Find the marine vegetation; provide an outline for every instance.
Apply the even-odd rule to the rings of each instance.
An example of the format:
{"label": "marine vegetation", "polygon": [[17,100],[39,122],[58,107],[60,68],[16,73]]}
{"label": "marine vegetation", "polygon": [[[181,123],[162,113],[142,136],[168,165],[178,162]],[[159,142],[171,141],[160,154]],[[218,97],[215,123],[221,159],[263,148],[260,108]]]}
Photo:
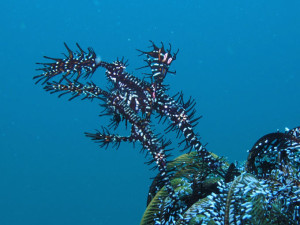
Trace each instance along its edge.
{"label": "marine vegetation", "polygon": [[[282,132],[271,133],[264,136],[257,141],[249,152],[248,160],[243,164],[233,163],[229,164],[225,159],[214,154],[206,149],[195,130],[199,117],[196,117],[195,102],[192,98],[185,102],[182,92],[172,96],[168,95],[169,86],[164,83],[166,75],[177,73],[170,70],[170,66],[176,59],[178,51],[172,52],[171,45],[166,49],[162,43],[160,48],[151,41],[150,51],[138,50],[146,63],[143,68],[149,68],[149,73],[143,73],[146,77],[139,78],[126,71],[127,63],[123,58],[110,63],[101,60],[91,47],[86,53],[77,43],[78,51],[73,51],[65,44],[68,53],[62,58],[43,57],[53,61],[44,63],[36,63],[42,66],[36,70],[43,72],[34,77],[37,83],[41,83],[46,91],[57,93],[58,97],[69,95],[69,100],[79,97],[84,100],[99,100],[103,109],[101,116],[109,116],[111,121],[110,126],[101,128],[95,133],[84,133],[102,147],[111,145],[118,147],[123,142],[140,143],[142,147],[151,157],[149,164],[153,164],[158,170],[158,174],[153,181],[148,194],[147,206],[140,225],[153,224],[188,224],[192,225],[201,224],[300,224],[300,127]],[[176,131],[179,145],[184,144],[183,149],[186,153],[172,160],[169,154],[171,142],[166,136],[155,132],[155,122],[154,118],[159,118],[159,122],[168,123],[164,133]],[[91,78],[98,68],[104,68],[106,77],[110,86],[105,90],[95,84]],[[114,132],[122,121],[130,131],[129,136],[120,136]]]}

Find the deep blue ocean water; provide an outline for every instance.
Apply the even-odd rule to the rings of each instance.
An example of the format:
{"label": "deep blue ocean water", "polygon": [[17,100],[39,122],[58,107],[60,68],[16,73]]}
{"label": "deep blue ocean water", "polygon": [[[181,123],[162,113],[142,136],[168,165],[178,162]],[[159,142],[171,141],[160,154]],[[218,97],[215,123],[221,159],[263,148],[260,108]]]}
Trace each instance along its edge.
{"label": "deep blue ocean water", "polygon": [[[133,148],[131,144],[124,144],[117,150],[111,148],[101,149],[82,134],[86,131],[92,132],[108,122],[108,118],[98,118],[101,109],[96,102],[75,100],[70,102],[65,98],[60,99],[43,91],[41,85],[34,85],[32,77],[38,74],[36,62],[45,62],[42,56],[60,57],[65,50],[62,42],[67,42],[74,51],[76,41],[84,48],[91,46],[102,59],[108,61],[124,56],[130,60],[128,70],[141,78],[141,72],[134,69],[144,65],[136,49],[147,49],[149,39],[158,42],[171,43],[174,49],[180,49],[177,59],[171,66],[178,72],[175,76],[169,75],[166,82],[170,84],[170,94],[182,90],[186,97],[192,96],[197,102],[197,113],[203,117],[196,129],[209,150],[232,161],[246,159],[248,149],[263,135],[287,127],[292,128],[300,125],[300,28],[300,2],[295,0],[285,1],[237,1],[163,0],[141,1],[67,1],[63,0],[43,1],[12,1],[1,1],[0,66],[1,70],[0,97],[0,225],[12,225],[113,224],[138,224],[146,207],[147,192],[156,171],[149,171],[144,155],[139,153],[140,147]],[[103,69],[98,69],[93,77],[93,81],[103,88],[107,87]]]}

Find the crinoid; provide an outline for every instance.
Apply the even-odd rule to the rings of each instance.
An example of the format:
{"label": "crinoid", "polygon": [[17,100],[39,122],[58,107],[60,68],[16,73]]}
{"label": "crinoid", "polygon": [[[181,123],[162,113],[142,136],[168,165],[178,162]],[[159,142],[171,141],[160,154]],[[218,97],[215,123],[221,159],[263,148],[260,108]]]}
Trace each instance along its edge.
{"label": "crinoid", "polygon": [[[245,166],[232,167],[224,161],[223,167],[211,172],[203,162],[199,162],[197,156],[194,152],[180,156],[167,166],[176,171],[170,180],[182,204],[180,218],[173,224],[187,224],[191,225],[200,224],[290,224],[300,224],[300,139],[299,133],[300,127],[289,130],[287,129],[285,133],[280,132],[268,134],[258,140],[251,149],[247,160]],[[141,225],[152,224],[160,224],[162,213],[169,200],[166,191],[161,181],[160,174],[154,180],[153,184],[149,191],[148,205],[142,220]]]}

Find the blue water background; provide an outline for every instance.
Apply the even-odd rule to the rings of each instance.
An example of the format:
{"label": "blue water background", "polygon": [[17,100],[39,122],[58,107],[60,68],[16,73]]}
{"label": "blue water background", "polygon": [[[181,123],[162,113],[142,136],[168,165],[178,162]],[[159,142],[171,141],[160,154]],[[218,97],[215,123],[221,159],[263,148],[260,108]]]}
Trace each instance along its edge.
{"label": "blue water background", "polygon": [[[10,225],[115,224],[138,224],[145,209],[147,192],[156,171],[149,171],[144,154],[139,153],[140,147],[134,148],[129,144],[124,144],[117,150],[110,148],[103,150],[83,135],[84,131],[92,132],[96,129],[108,124],[108,118],[99,118],[100,108],[97,102],[75,100],[70,102],[65,98],[60,99],[43,91],[41,85],[34,85],[33,76],[38,74],[36,62],[45,62],[42,56],[60,57],[65,50],[62,42],[67,42],[73,50],[77,41],[84,48],[91,46],[102,59],[108,61],[124,56],[130,61],[129,71],[142,78],[141,72],[134,69],[144,65],[135,48],[146,49],[150,41],[171,43],[174,49],[180,49],[177,59],[171,66],[178,74],[169,76],[165,81],[171,85],[170,95],[182,90],[187,98],[192,95],[197,101],[197,113],[203,117],[196,129],[209,150],[226,157],[231,161],[246,159],[248,149],[263,135],[287,127],[292,128],[300,125],[300,75],[300,2],[295,0],[285,1],[239,1],[162,0],[142,1],[67,1],[63,0],[43,1],[38,0],[22,1],[1,1],[0,66],[1,70],[0,97],[0,225]],[[103,69],[99,69],[93,76],[93,81],[103,88],[107,87]],[[176,143],[175,137],[171,135],[172,140]]]}

